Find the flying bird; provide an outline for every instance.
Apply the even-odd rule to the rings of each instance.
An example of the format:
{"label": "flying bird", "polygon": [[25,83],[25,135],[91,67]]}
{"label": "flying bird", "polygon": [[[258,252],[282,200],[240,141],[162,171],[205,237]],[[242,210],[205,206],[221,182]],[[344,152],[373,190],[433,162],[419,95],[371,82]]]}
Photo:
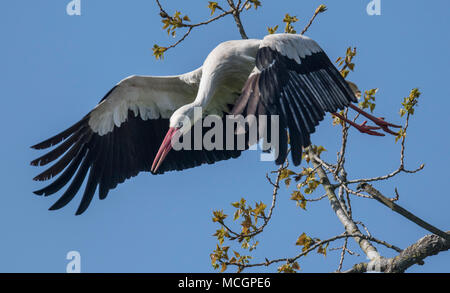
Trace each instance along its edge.
{"label": "flying bird", "polygon": [[[39,181],[44,181],[60,175],[49,185],[33,193],[40,195],[52,195],[68,185],[66,190],[49,210],[55,210],[64,207],[75,197],[87,177],[87,181],[76,215],[81,214],[87,209],[97,189],[100,199],[105,199],[110,191],[119,184],[143,171],[159,174],[169,171],[185,169],[239,157],[242,149],[193,149],[172,150],[171,139],[185,129],[183,123],[186,116],[193,125],[203,119],[194,116],[194,108],[202,107],[204,115],[216,115],[224,119],[228,115],[279,115],[279,153],[275,163],[280,164],[286,160],[290,143],[292,160],[295,165],[300,165],[302,148],[311,145],[310,136],[327,112],[333,113],[365,133],[373,135],[384,135],[374,130],[381,129],[389,133],[394,133],[388,127],[399,127],[364,112],[352,104],[357,101],[351,85],[347,83],[325,53],[315,41],[305,36],[292,34],[271,34],[260,40],[256,39],[228,41],[220,44],[209,54],[200,68],[182,75],[161,77],[153,76],[130,76],[121,81],[108,92],[94,109],[68,129],[32,147],[39,150],[59,146],[30,163],[35,166],[43,166],[57,160],[52,166],[33,179]],[[347,120],[336,112],[350,106],[379,126],[368,126],[364,123],[359,125]],[[195,136],[192,129],[182,134]],[[204,128],[201,136],[209,129]]]}

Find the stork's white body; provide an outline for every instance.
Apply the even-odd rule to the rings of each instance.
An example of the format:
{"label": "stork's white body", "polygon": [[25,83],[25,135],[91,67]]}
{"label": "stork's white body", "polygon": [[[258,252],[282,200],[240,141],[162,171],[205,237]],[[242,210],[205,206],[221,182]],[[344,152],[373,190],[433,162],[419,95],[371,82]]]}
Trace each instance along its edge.
{"label": "stork's white body", "polygon": [[240,93],[249,75],[255,66],[255,62],[256,54],[262,40],[240,40],[238,41],[228,41],[221,44],[214,49],[207,57],[203,65],[203,72],[197,95],[193,104],[202,107],[210,114],[216,114],[221,115],[225,110],[224,106],[228,104],[233,104],[238,95],[232,93]]}

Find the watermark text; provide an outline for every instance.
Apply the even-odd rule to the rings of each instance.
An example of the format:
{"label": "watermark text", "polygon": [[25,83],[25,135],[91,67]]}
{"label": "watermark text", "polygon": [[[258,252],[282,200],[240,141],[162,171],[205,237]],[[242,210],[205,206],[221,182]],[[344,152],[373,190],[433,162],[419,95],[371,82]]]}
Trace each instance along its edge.
{"label": "watermark text", "polygon": [[73,0],[69,2],[66,7],[66,11],[67,15],[72,16],[81,16],[81,0]]}

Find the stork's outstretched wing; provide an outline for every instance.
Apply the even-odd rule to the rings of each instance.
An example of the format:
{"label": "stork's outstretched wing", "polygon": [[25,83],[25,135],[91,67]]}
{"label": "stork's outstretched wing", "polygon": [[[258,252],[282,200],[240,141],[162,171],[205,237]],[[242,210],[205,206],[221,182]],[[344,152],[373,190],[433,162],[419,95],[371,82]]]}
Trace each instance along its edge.
{"label": "stork's outstretched wing", "polygon": [[[76,214],[81,214],[87,209],[98,187],[100,200],[106,198],[108,192],[119,184],[143,171],[149,171],[159,146],[169,128],[169,119],[173,112],[183,105],[192,102],[196,96],[202,72],[200,69],[184,75],[169,77],[155,77],[133,76],[122,81],[111,90],[89,114],[76,124],[59,134],[31,148],[44,149],[61,144],[45,155],[30,163],[39,167],[60,159],[49,168],[33,179],[40,181],[49,180],[60,173],[59,177],[46,187],[34,193],[47,196],[57,192],[67,185],[66,191],[50,209],[59,209],[71,201],[79,190],[84,180],[88,177],[84,193]],[[157,173],[162,173],[171,170],[180,170],[200,165],[239,156],[240,152],[234,151],[181,151],[172,151]]]}
{"label": "stork's outstretched wing", "polygon": [[317,125],[324,117],[326,112],[334,112],[345,107],[351,103],[357,101],[349,86],[324,52],[315,41],[303,36],[291,34],[273,34],[265,37],[258,50],[256,60],[256,66],[246,83],[238,100],[232,110],[232,114],[253,115],[279,115],[280,138],[279,147],[279,154],[276,160],[277,165],[283,163],[287,155],[288,139],[285,129],[289,130],[292,157],[295,165],[299,165],[301,161],[301,148],[310,145],[310,134],[314,132]]}

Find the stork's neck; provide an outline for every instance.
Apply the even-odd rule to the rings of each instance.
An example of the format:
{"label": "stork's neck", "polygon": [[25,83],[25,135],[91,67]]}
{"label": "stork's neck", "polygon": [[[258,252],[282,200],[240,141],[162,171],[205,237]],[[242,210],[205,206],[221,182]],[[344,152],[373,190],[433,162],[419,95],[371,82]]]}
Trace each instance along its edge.
{"label": "stork's neck", "polygon": [[255,65],[255,59],[261,40],[240,40],[225,42],[216,47],[208,56],[203,65],[202,79],[201,79],[197,96],[193,105],[207,109],[212,99],[216,98],[226,98],[221,96],[221,91],[226,88],[227,92],[234,91],[240,91]]}

